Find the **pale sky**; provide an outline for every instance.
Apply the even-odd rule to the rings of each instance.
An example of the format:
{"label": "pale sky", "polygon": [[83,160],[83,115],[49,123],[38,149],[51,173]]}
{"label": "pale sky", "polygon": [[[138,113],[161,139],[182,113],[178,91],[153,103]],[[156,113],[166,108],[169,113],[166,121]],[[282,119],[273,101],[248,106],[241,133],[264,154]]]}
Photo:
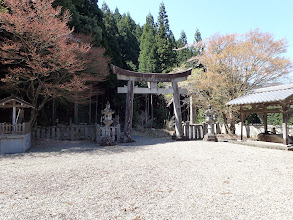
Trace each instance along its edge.
{"label": "pale sky", "polygon": [[[293,60],[293,0],[237,0],[179,0],[163,0],[166,10],[169,20],[170,28],[175,36],[176,40],[179,38],[181,30],[185,31],[189,43],[193,42],[195,30],[198,28],[202,35],[203,40],[218,32],[222,34],[240,33],[244,33],[257,28],[262,32],[268,32],[273,34],[277,39],[286,38],[289,44],[288,50],[285,56]],[[145,22],[146,17],[150,12],[156,21],[158,16],[160,4],[162,0],[149,0],[145,1],[133,0],[99,0],[99,7],[101,8],[104,1],[113,12],[117,6],[121,14],[129,12],[132,18],[142,26]]]}

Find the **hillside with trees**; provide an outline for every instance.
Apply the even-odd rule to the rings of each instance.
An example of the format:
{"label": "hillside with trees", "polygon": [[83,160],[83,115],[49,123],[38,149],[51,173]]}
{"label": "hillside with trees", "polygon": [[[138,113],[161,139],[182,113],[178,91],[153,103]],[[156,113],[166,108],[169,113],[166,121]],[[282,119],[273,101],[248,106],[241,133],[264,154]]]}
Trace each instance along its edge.
{"label": "hillside with trees", "polygon": [[[282,54],[286,51],[287,43],[282,40],[277,41],[269,33],[262,33],[257,30],[249,32],[245,35],[214,35],[203,43],[200,31],[195,29],[194,39],[188,39],[183,29],[177,41],[170,27],[168,15],[164,3],[158,5],[158,15],[148,14],[144,25],[137,24],[129,13],[120,13],[118,7],[113,11],[104,3],[100,9],[97,0],[37,0],[33,1],[27,0],[22,1],[2,0],[0,10],[1,16],[0,49],[1,53],[0,98],[7,97],[12,93],[29,101],[36,107],[36,111],[31,115],[31,121],[37,121],[39,125],[52,125],[58,123],[100,123],[101,111],[105,106],[106,102],[110,100],[111,106],[120,117],[120,121],[124,121],[125,107],[125,94],[117,94],[117,87],[125,85],[125,82],[117,80],[110,70],[108,63],[133,71],[166,73],[193,67],[193,74],[184,85],[190,93],[182,97],[183,120],[189,120],[189,99],[191,95],[197,104],[199,123],[201,116],[202,109],[211,104],[220,112],[223,120],[226,124],[237,121],[238,115],[234,114],[236,110],[223,107],[226,102],[242,94],[249,89],[255,88],[273,82],[281,76],[285,76],[291,70],[291,63],[287,58],[282,59]],[[134,104],[134,126],[163,128],[172,122],[173,110],[170,96],[144,95],[135,95]],[[187,44],[190,40],[194,44]],[[158,86],[165,87],[164,83]],[[148,85],[140,83],[143,87]]]}

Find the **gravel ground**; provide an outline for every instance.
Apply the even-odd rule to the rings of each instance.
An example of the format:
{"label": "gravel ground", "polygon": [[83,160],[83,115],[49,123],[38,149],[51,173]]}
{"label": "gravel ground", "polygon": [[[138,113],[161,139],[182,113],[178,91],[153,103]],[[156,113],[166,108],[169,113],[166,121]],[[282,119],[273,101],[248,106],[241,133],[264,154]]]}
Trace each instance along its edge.
{"label": "gravel ground", "polygon": [[83,141],[69,142],[63,141],[39,142],[31,149],[29,153],[0,156],[0,219],[149,219],[293,219],[293,152],[269,149],[258,148],[222,142],[215,143],[200,141],[178,142],[167,140],[135,137],[136,143],[127,144],[111,147],[99,147],[91,142]]}

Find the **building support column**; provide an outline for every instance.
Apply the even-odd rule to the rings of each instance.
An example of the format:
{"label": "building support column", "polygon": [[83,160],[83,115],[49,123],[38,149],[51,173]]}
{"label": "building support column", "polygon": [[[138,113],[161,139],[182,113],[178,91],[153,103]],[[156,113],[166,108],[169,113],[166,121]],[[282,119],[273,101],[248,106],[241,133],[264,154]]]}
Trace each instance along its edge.
{"label": "building support column", "polygon": [[181,139],[183,137],[182,120],[181,110],[180,99],[180,95],[179,91],[178,84],[176,81],[172,81],[173,95],[173,102],[175,118],[175,126],[176,138]]}
{"label": "building support column", "polygon": [[244,116],[242,112],[240,112],[240,127],[241,131],[240,138],[241,142],[243,139],[243,130],[244,120]]}
{"label": "building support column", "polygon": [[288,129],[287,125],[288,121],[288,113],[287,115],[286,110],[287,109],[283,108],[283,122],[282,126],[283,134],[283,143],[284,145],[288,145]]}
{"label": "building support column", "polygon": [[16,103],[17,102],[13,101],[13,110],[12,121],[12,125],[15,125],[16,123]]}
{"label": "building support column", "polygon": [[264,132],[267,133],[268,131],[267,118],[267,113],[264,113],[263,116],[264,128]]}

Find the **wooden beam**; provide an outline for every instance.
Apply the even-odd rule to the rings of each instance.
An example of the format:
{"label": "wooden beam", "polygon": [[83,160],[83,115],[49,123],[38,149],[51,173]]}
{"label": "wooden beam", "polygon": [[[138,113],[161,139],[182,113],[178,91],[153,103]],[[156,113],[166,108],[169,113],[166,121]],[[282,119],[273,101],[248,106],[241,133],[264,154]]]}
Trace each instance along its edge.
{"label": "wooden beam", "polygon": [[254,113],[281,113],[284,111],[280,108],[275,108],[277,109],[250,109],[248,110],[247,108],[246,110],[244,109],[240,111],[247,114]]}
{"label": "wooden beam", "polygon": [[117,75],[117,79],[121,80],[125,80],[130,81],[128,80],[135,81],[154,82],[170,82],[177,81],[177,82],[181,81],[185,81],[187,78],[191,73],[192,69],[189,69],[181,72],[173,73],[144,73],[127,70],[120,68],[111,64],[110,66],[113,71],[113,73]]}
{"label": "wooden beam", "polygon": [[[134,87],[134,94],[171,94],[173,93],[173,89],[171,88],[153,88],[155,87],[146,88]],[[117,89],[118,93],[127,93],[128,91],[128,87],[124,86],[126,87],[118,87]],[[187,93],[187,89],[179,89],[179,93],[181,94],[185,94]]]}
{"label": "wooden beam", "polygon": [[172,81],[172,86],[174,91],[173,92],[173,102],[175,118],[175,127],[176,137],[179,139],[183,137],[182,120],[181,109],[180,100],[180,96],[179,91],[178,84],[175,80],[173,83]]}

